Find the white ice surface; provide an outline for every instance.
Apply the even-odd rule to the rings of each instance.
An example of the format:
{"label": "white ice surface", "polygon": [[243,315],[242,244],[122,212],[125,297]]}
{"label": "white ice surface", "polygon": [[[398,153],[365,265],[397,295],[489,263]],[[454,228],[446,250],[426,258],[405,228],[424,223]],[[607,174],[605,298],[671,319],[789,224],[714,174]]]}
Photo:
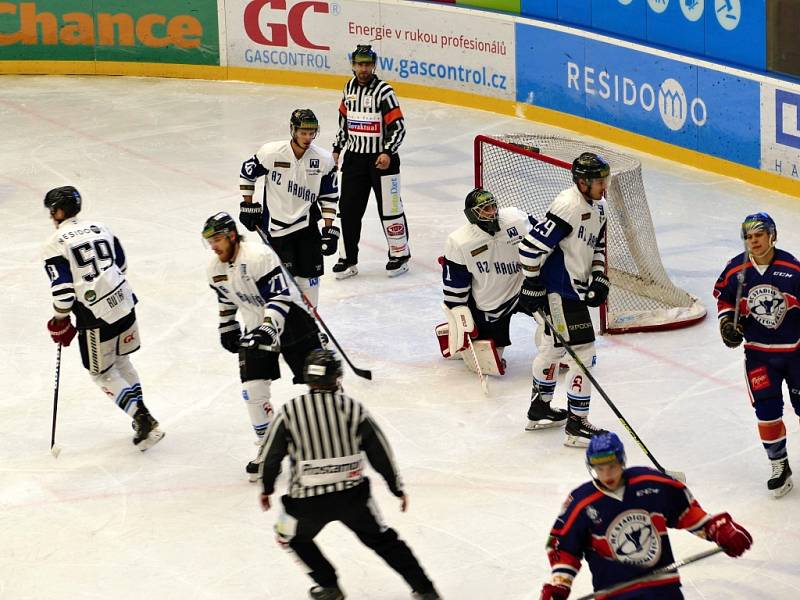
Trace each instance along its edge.
{"label": "white ice surface", "polygon": [[[240,393],[236,360],[218,345],[216,303],[203,275],[208,256],[199,236],[205,218],[222,209],[237,215],[239,164],[266,141],[287,137],[290,110],[310,106],[322,122],[321,144],[328,148],[336,129],[337,92],[233,83],[106,77],[3,77],[0,89],[0,214],[2,218],[0,328],[0,599],[300,599],[311,580],[272,540],[276,510],[264,514],[257,505],[258,487],[247,482],[242,468],[254,456],[253,435]],[[365,221],[359,276],[342,282],[323,277],[320,312],[357,365],[374,370],[372,383],[347,374],[346,390],[369,405],[393,444],[410,496],[410,511],[404,515],[377,475],[372,484],[386,519],[410,545],[446,599],[536,599],[549,571],[543,546],[566,492],[587,479],[581,451],[562,446],[563,431],[526,432],[533,324],[520,315],[513,320],[508,376],[492,380],[490,399],[461,363],[441,360],[432,329],[442,319],[437,258],[447,234],[463,222],[463,197],[472,187],[472,139],[478,132],[553,131],[531,122],[438,104],[401,99],[409,130],[402,151],[403,196],[411,231],[411,272],[391,281],[384,275],[385,247],[372,200]],[[600,338],[596,376],[659,461],[686,474],[691,488],[707,511],[730,511],[756,538],[753,550],[737,561],[720,554],[681,571],[687,599],[800,598],[800,490],[776,501],[765,490],[769,469],[744,387],[741,350],[727,350],[719,340],[711,289],[726,260],[739,251],[738,226],[745,214],[767,209],[777,221],[780,247],[798,253],[799,200],[644,155],[644,177],[663,260],[674,281],[703,300],[712,315],[688,330]],[[53,229],[41,201],[48,188],[66,184],[77,185],[85,198],[84,215],[107,223],[121,239],[128,254],[130,279],[136,291],[143,349],[132,357],[142,379],[146,401],[168,435],[162,443],[143,455],[132,447],[129,419],[92,385],[73,345],[63,355],[57,441],[64,449],[57,460],[49,454],[55,349],[44,327],[50,315],[49,285],[40,261],[40,246]],[[349,598],[398,600],[409,596],[405,583],[342,526],[333,523],[318,538],[323,551],[335,563]],[[596,393],[591,420],[621,433],[631,464],[649,464]],[[682,531],[670,535],[677,558],[705,550],[709,544]],[[800,470],[798,420],[788,408],[789,455]],[[305,389],[282,378],[273,388],[277,403]],[[575,597],[592,589],[587,568],[575,580]],[[561,386],[555,403],[565,403]]]}

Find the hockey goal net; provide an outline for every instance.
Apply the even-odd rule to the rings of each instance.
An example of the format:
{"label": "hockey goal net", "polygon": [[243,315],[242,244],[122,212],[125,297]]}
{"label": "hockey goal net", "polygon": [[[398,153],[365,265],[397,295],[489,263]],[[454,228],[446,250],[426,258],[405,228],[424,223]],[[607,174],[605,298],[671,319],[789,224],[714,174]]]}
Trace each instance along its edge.
{"label": "hockey goal net", "polygon": [[573,185],[570,169],[572,161],[583,152],[590,151],[603,156],[610,164],[612,173],[606,196],[607,210],[607,271],[612,285],[607,301],[600,309],[600,328],[602,333],[625,333],[672,329],[688,326],[703,320],[707,311],[697,298],[673,284],[662,264],[642,179],[640,162],[629,156],[579,141],[560,137],[526,134],[510,134],[499,136],[476,136],[474,144],[475,184],[492,192],[500,207],[514,206],[539,219],[543,218],[550,204],[558,193]]}

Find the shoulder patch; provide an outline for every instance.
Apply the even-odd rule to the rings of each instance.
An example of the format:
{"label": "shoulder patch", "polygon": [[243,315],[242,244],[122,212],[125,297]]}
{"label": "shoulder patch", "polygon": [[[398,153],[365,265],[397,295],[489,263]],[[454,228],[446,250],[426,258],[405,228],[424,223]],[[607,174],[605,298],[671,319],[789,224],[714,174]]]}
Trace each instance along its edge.
{"label": "shoulder patch", "polygon": [[471,256],[475,257],[476,256],[488,250],[488,245],[485,244],[471,251]]}
{"label": "shoulder patch", "polygon": [[591,217],[591,213],[584,213],[581,215],[581,219],[582,221],[589,220]]}
{"label": "shoulder patch", "polygon": [[228,278],[227,275],[214,275],[212,279],[213,282],[216,283],[223,281],[227,281]]}
{"label": "shoulder patch", "polygon": [[292,165],[288,162],[282,161],[275,161],[273,165],[273,168],[290,168],[291,166]]}

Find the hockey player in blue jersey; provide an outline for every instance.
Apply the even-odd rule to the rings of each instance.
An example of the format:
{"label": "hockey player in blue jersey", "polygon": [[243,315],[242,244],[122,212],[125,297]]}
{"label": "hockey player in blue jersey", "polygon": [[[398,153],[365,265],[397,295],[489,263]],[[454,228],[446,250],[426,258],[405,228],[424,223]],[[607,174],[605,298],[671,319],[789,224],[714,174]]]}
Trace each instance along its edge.
{"label": "hockey player in blue jersey", "polygon": [[539,600],[564,600],[570,595],[571,585],[581,566],[581,560],[585,558],[591,572],[595,591],[615,589],[601,598],[617,598],[621,600],[677,600],[683,598],[678,572],[670,572],[646,577],[648,573],[674,562],[667,528],[685,529],[700,537],[716,543],[730,556],[739,557],[753,544],[751,535],[726,512],[712,516],[704,511],[684,484],[656,470],[645,467],[626,467],[625,449],[618,436],[610,431],[593,436],[586,451],[586,465],[593,480],[583,484],[569,494],[551,531],[546,547],[552,571],[551,580],[543,586]]}
{"label": "hockey player in blue jersey", "polygon": [[[593,323],[587,307],[599,307],[605,300],[609,291],[609,280],[605,274],[606,217],[605,210],[605,196],[611,167],[601,156],[587,152],[574,159],[571,170],[575,185],[559,193],[544,216],[519,245],[520,259],[525,277],[519,300],[520,309],[532,315],[541,310],[548,314],[558,330],[575,351],[585,366],[591,368],[595,359]],[[563,357],[568,366],[566,377],[569,414],[565,429],[567,446],[586,447],[592,435],[601,431],[588,421],[592,384],[570,356],[565,358],[566,350],[545,326],[537,335],[538,352],[533,365],[533,382],[527,429],[533,430],[548,422],[549,406],[554,394],[559,366]]]}
{"label": "hockey player in blue jersey", "polygon": [[751,402],[757,417],[759,434],[772,466],[772,473],[767,488],[778,498],[792,490],[791,471],[788,460],[786,444],[786,429],[782,418],[784,410],[782,384],[786,381],[792,406],[796,414],[800,415],[800,263],[793,255],[775,247],[777,228],[772,218],[767,213],[761,212],[746,217],[740,229],[747,250],[729,261],[715,285],[714,292],[717,302],[720,331],[724,344],[733,349],[744,342],[746,379]]}

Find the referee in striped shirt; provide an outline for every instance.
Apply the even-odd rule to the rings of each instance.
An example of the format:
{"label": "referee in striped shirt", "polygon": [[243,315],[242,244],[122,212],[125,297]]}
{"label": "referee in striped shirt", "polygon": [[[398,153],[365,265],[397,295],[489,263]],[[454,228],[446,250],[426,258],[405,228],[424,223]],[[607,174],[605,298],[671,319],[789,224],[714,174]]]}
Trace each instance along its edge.
{"label": "referee in striped shirt", "polygon": [[314,542],[314,538],[329,522],[340,521],[353,531],[363,543],[373,550],[411,585],[413,598],[421,600],[439,600],[439,596],[411,550],[398,536],[395,531],[384,524],[376,504],[371,496],[369,479],[364,476],[364,455],[386,481],[392,493],[401,499],[401,510],[406,511],[408,502],[388,442],[378,426],[361,403],[341,393],[339,385],[342,375],[341,363],[330,350],[315,350],[307,356],[304,372],[310,391],[286,403],[270,427],[260,455],[263,461],[261,506],[265,511],[269,510],[282,460],[288,453],[290,460],[289,492],[281,498],[284,508],[275,526],[278,543],[293,551],[306,566],[316,585],[310,589],[310,598],[320,600],[338,600],[346,598],[338,585],[336,571]]}
{"label": "referee in striped shirt", "polygon": [[394,277],[407,271],[410,257],[407,223],[401,198],[399,148],[405,136],[405,121],[396,95],[391,85],[375,76],[376,56],[370,45],[358,45],[351,57],[354,76],[345,86],[339,109],[339,127],[333,146],[333,156],[336,163],[342,150],[346,150],[342,165],[340,211],[342,235],[339,260],[333,269],[336,279],[343,279],[357,274],[358,250],[363,217],[368,203],[370,191],[374,191],[388,249],[387,275]]}

